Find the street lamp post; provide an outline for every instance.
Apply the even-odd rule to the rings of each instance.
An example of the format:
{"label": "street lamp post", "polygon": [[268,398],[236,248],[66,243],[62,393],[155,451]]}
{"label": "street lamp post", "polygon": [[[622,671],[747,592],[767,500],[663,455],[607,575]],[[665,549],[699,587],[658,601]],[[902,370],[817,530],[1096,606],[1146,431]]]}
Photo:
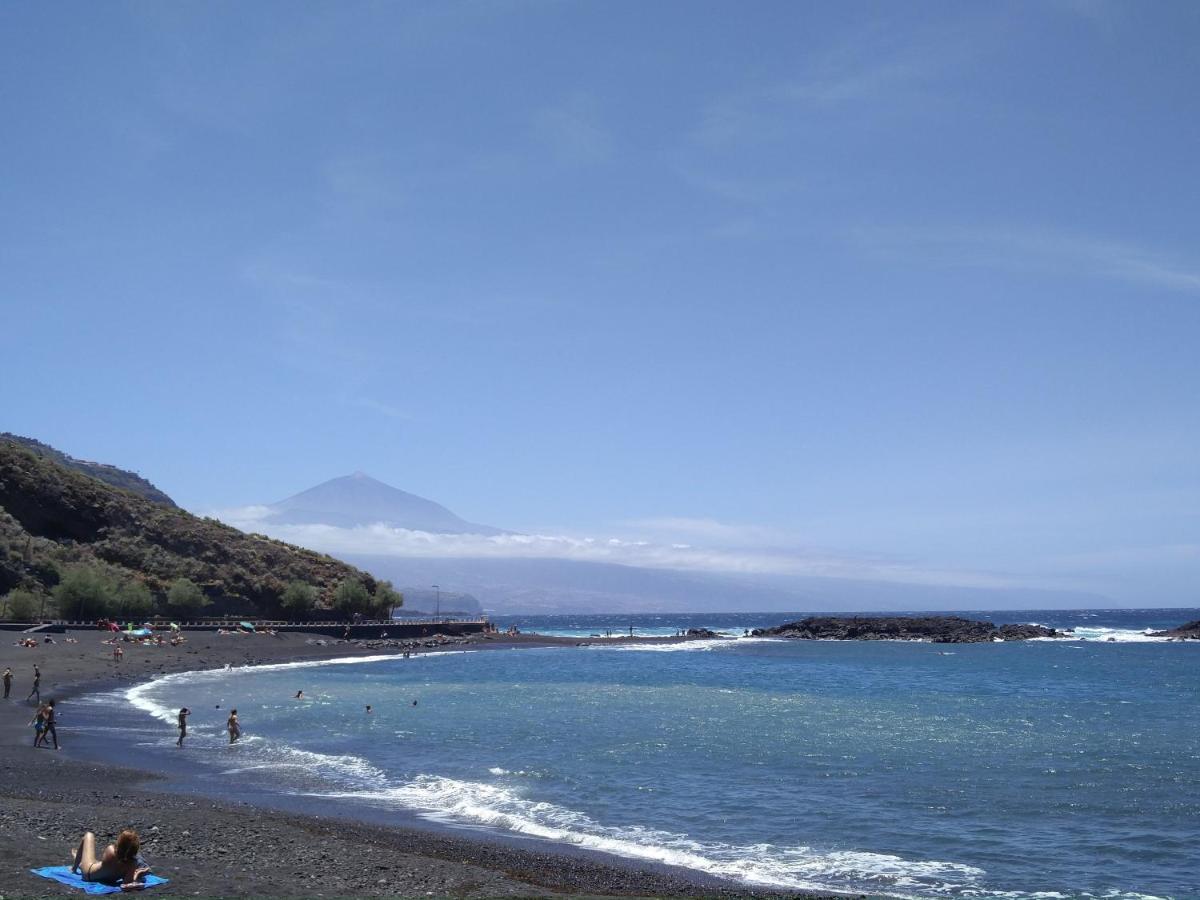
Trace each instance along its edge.
{"label": "street lamp post", "polygon": [[435,618],[440,618],[440,589],[438,585],[431,585],[435,590]]}

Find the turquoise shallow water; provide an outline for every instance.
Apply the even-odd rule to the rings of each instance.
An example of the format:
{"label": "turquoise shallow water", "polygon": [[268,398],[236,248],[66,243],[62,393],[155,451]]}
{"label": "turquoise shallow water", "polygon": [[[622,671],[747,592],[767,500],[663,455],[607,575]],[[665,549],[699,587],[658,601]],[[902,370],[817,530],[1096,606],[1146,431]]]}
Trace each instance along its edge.
{"label": "turquoise shallow water", "polygon": [[[149,763],[178,764],[170,721],[182,704],[194,710],[187,758],[195,778],[227,791],[238,784],[368,807],[378,814],[396,810],[692,868],[761,885],[849,890],[916,897],[1200,897],[1200,880],[1191,861],[1200,836],[1199,645],[1144,641],[1139,625],[1179,624],[1195,611],[1166,613],[1070,613],[1090,623],[1090,641],[960,645],[733,640],[666,649],[577,648],[446,654],[345,665],[274,667],[171,676],[122,694],[94,697],[84,707],[82,726],[99,732],[129,714]],[[223,719],[229,706],[237,706],[247,737],[234,748],[224,744]],[[741,632],[740,619],[708,616],[709,623]]]}

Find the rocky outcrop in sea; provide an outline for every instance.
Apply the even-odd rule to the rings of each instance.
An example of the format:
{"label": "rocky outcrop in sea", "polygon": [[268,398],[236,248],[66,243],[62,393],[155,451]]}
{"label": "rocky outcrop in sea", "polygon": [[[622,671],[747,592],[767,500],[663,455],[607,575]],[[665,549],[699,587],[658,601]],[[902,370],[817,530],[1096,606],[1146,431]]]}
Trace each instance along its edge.
{"label": "rocky outcrop in sea", "polygon": [[925,641],[937,643],[970,643],[1023,640],[1046,637],[1065,637],[1069,635],[1056,629],[1034,624],[1007,624],[1003,625],[953,616],[931,616],[927,617],[812,617],[771,628],[753,630],[752,634],[758,636],[813,640],[892,640]]}
{"label": "rocky outcrop in sea", "polygon": [[1164,637],[1180,639],[1189,639],[1200,640],[1200,620],[1195,620],[1184,624],[1175,628],[1162,631],[1152,632],[1150,636],[1159,637]]}

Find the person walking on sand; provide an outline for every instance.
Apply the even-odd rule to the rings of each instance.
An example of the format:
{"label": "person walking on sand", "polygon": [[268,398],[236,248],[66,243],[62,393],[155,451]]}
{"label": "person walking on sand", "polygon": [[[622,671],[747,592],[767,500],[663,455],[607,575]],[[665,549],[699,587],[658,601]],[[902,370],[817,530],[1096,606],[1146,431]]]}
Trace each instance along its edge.
{"label": "person walking on sand", "polygon": [[45,715],[44,706],[39,705],[33,718],[30,723],[35,729],[35,733],[34,748],[40,748],[43,739]]}
{"label": "person walking on sand", "polygon": [[57,739],[56,729],[55,708],[55,700],[51,698],[43,709],[43,728],[40,738],[44,747],[48,738],[52,738],[55,751],[60,749]]}
{"label": "person walking on sand", "polygon": [[3,698],[8,699],[10,694],[12,679],[12,672],[10,667],[6,667],[3,674]]}
{"label": "person walking on sand", "polygon": [[232,709],[227,722],[227,727],[230,738],[229,744],[233,744],[240,738],[241,732],[236,709]]}
{"label": "person walking on sand", "polygon": [[34,664],[34,677],[33,686],[29,695],[26,699],[28,701],[36,697],[36,702],[40,703],[40,679],[41,677],[40,670],[37,664]]}
{"label": "person walking on sand", "polygon": [[190,715],[190,710],[185,707],[180,710],[178,717],[178,723],[179,737],[177,741],[177,746],[182,747],[187,731],[187,716]]}

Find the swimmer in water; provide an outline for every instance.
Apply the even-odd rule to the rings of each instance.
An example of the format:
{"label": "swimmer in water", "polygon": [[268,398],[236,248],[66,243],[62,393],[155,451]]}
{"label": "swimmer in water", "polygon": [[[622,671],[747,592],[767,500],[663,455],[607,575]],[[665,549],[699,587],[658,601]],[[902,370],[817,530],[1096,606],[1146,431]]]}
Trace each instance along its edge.
{"label": "swimmer in water", "polygon": [[299,690],[296,694],[294,699],[303,699],[303,690]]}
{"label": "swimmer in water", "polygon": [[230,738],[229,744],[235,743],[241,736],[240,724],[238,720],[237,710],[233,708],[227,721],[227,727]]}

